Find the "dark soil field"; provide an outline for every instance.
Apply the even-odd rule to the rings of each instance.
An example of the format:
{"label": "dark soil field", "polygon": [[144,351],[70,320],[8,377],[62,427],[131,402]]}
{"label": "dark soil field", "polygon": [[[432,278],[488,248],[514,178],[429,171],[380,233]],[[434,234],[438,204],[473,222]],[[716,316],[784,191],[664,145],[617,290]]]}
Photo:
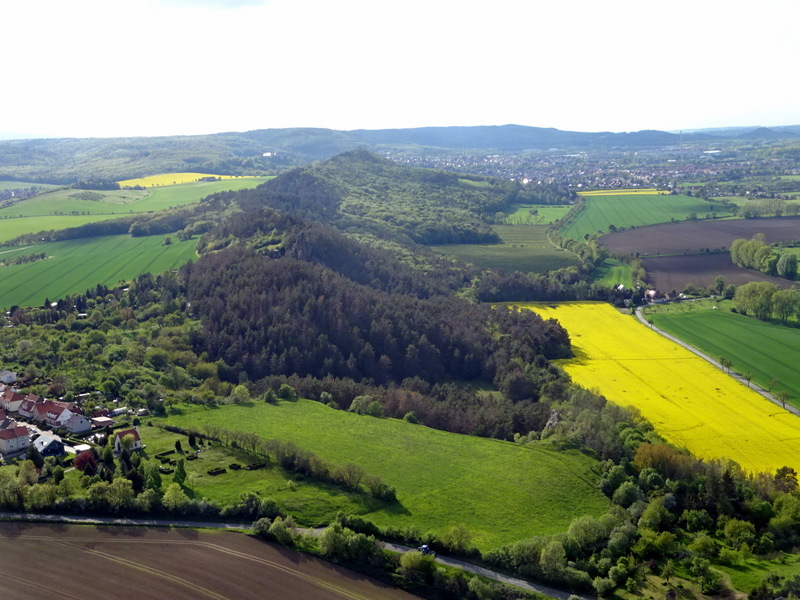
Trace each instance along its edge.
{"label": "dark soil field", "polygon": [[715,220],[665,224],[639,227],[599,237],[599,242],[611,252],[624,256],[638,252],[642,255],[674,254],[699,252],[707,248],[711,250],[728,249],[733,241],[740,238],[750,238],[757,233],[763,233],[767,243],[800,239],[800,216],[779,218]]}
{"label": "dark soil field", "polygon": [[169,599],[262,600],[266,598],[332,600],[411,600],[414,596],[333,564],[278,547],[238,533],[137,527],[106,527],[17,523],[0,523],[0,554],[4,562],[0,577],[0,597],[4,600],[43,598],[86,600],[115,598],[143,600]]}
{"label": "dark soil field", "polygon": [[782,288],[789,288],[795,283],[784,279],[769,276],[754,270],[740,268],[732,263],[729,252],[707,254],[679,255],[646,258],[642,261],[647,272],[647,280],[658,290],[663,292],[676,291],[681,291],[690,283],[703,287],[708,287],[714,284],[716,276],[723,276],[726,285],[731,284],[739,285],[753,281],[768,281],[774,283]]}

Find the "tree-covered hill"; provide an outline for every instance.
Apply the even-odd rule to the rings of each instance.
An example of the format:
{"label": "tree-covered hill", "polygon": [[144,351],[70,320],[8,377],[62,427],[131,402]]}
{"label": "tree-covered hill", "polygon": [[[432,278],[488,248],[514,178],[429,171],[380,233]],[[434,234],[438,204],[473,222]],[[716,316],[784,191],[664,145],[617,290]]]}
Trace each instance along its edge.
{"label": "tree-covered hill", "polygon": [[335,226],[343,230],[364,232],[426,244],[469,243],[490,243],[500,241],[488,224],[486,218],[526,194],[520,184],[495,178],[469,177],[433,170],[403,166],[366,151],[360,149],[338,155],[330,160],[285,173],[254,192],[265,204],[293,214]]}

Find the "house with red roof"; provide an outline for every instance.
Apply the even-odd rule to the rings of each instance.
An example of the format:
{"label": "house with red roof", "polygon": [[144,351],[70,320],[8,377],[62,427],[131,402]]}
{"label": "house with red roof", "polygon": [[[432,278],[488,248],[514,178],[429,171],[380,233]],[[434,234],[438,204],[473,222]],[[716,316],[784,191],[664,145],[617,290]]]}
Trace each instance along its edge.
{"label": "house with red roof", "polygon": [[[20,416],[31,419],[34,418],[37,405],[44,401],[38,396],[28,394],[19,406],[18,412]],[[36,401],[37,398],[39,402]]]}
{"label": "house with red roof", "polygon": [[45,408],[45,423],[51,427],[55,428],[64,427],[67,423],[75,414],[68,406],[63,403],[48,401],[42,404]]}
{"label": "house with red roof", "polygon": [[138,432],[138,428],[135,427],[130,429],[122,430],[115,432],[114,447],[114,452],[119,455],[122,451],[122,441],[127,435],[131,435],[133,438],[133,443],[131,446],[131,451],[139,450],[143,448],[142,442]]}
{"label": "house with red roof", "polygon": [[0,406],[9,412],[18,412],[21,404],[25,400],[25,396],[20,394],[10,387],[6,387],[0,395]]}
{"label": "house with red roof", "polygon": [[15,454],[22,452],[31,445],[29,432],[27,428],[23,426],[17,426],[12,428],[0,430],[0,452],[3,456]]}

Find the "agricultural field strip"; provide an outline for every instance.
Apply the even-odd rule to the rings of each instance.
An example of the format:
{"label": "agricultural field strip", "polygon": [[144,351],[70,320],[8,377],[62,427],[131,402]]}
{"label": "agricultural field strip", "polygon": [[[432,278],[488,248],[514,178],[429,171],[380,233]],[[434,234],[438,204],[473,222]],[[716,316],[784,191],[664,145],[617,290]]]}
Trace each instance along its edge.
{"label": "agricultural field strip", "polygon": [[800,376],[797,372],[797,358],[800,354],[800,331],[766,323],[756,322],[752,319],[725,312],[698,311],[694,313],[656,314],[648,315],[658,327],[662,329],[712,357],[724,356],[732,360],[735,370],[752,373],[754,381],[767,388],[771,379],[777,380],[776,389],[787,389],[795,399],[800,398]]}
{"label": "agricultural field strip", "polygon": [[576,359],[564,361],[563,366],[576,382],[590,388],[598,388],[608,398],[618,404],[635,406],[665,438],[705,459],[732,458],[749,471],[773,471],[785,464],[800,469],[800,420],[683,348],[638,323],[629,316],[620,314],[609,305],[598,303],[565,303],[556,305],[521,305],[549,318],[556,318],[567,328],[575,347]]}
{"label": "agricultural field strip", "polygon": [[[154,268],[160,271],[182,263],[195,255],[194,249],[196,242],[176,242],[169,246],[161,246],[162,236],[131,238],[127,236],[109,236],[101,238],[87,238],[29,247],[30,252],[42,251],[55,253],[53,257],[43,261],[3,268],[1,272],[4,285],[0,304],[38,305],[47,297],[53,299],[90,288],[98,283],[115,284],[120,279],[126,279]],[[142,263],[137,269],[131,268],[138,263]],[[119,277],[127,272],[128,277]]]}

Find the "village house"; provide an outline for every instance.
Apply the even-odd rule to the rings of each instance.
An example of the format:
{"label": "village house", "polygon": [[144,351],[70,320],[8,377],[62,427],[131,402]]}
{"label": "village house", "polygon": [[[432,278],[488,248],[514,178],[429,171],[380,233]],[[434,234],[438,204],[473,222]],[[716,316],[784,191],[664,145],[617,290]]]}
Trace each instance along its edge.
{"label": "village house", "polygon": [[71,417],[66,422],[64,426],[70,433],[77,434],[81,434],[90,432],[92,428],[92,422],[80,413],[71,413]]}
{"label": "village house", "polygon": [[51,427],[55,428],[64,427],[71,418],[75,415],[69,407],[63,403],[48,401],[42,404],[44,408],[45,416],[44,422]]}
{"label": "village house", "polygon": [[140,450],[143,446],[138,431],[138,427],[115,432],[114,445],[114,450],[115,454],[120,454],[122,451],[122,441],[126,435],[131,435],[133,438],[133,443],[131,446],[132,451]]}
{"label": "village house", "polygon": [[6,456],[20,453],[31,445],[28,428],[19,425],[12,428],[4,429],[0,430],[0,454]]}
{"label": "village house", "polygon": [[43,457],[52,456],[59,456],[65,452],[63,441],[56,437],[43,434],[34,440],[33,444]]}
{"label": "village house", "polygon": [[25,399],[25,397],[9,387],[6,387],[0,396],[0,406],[9,412],[18,412],[21,404]]}
{"label": "village house", "polygon": [[18,412],[21,417],[33,419],[36,411],[37,404],[44,402],[41,397],[30,394],[24,398],[24,399],[19,406]]}

